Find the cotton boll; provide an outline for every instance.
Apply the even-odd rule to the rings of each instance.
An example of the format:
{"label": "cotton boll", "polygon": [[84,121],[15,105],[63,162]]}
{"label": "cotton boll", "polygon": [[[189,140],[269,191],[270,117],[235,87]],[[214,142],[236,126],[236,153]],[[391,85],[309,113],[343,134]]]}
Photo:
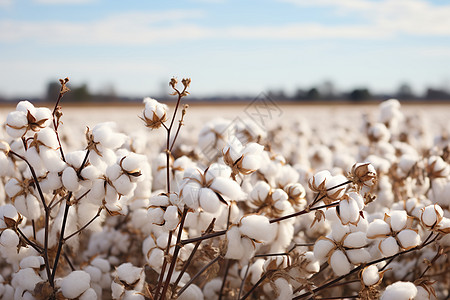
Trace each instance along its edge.
{"label": "cotton boll", "polygon": [[131,182],[129,177],[125,174],[124,174],[120,176],[115,180],[113,181],[113,185],[118,193],[122,195],[128,195],[135,189],[136,185],[135,183]]}
{"label": "cotton boll", "polygon": [[203,288],[203,294],[206,299],[214,299],[218,298],[218,294],[221,288],[222,282],[222,280],[218,278],[215,278],[208,282],[207,282]]}
{"label": "cotton boll", "polygon": [[420,244],[421,240],[420,241],[420,236],[414,230],[406,229],[401,231],[397,234],[397,237],[400,243],[401,247],[405,249],[409,249],[416,246]]}
{"label": "cotton boll", "polygon": [[17,221],[19,217],[18,213],[15,207],[11,204],[5,204],[1,206],[0,207],[0,220],[4,220],[5,217],[13,220]]}
{"label": "cotton boll", "polygon": [[5,185],[5,190],[7,194],[10,198],[12,198],[16,195],[20,193],[22,189],[18,180],[14,178],[11,178]]}
{"label": "cotton boll", "polygon": [[61,283],[61,291],[64,296],[70,299],[74,299],[74,298],[78,297],[88,289],[90,288],[90,280],[91,280],[90,276],[87,272],[79,270],[80,271],[74,271],[65,277],[63,279]]}
{"label": "cotton boll", "polygon": [[346,177],[342,175],[336,175],[338,176],[333,176],[325,181],[325,189],[326,187],[328,197],[332,198],[333,199],[340,199],[344,196],[345,190],[345,186],[342,186],[342,184],[348,181]]}
{"label": "cotton boll", "polygon": [[17,289],[18,288],[22,288],[24,292],[25,291],[34,291],[35,286],[40,282],[44,281],[41,277],[37,275],[35,271],[31,268],[20,269],[17,273],[15,273],[12,280],[11,285]]}
{"label": "cotton boll", "polygon": [[59,148],[59,145],[55,131],[51,128],[47,127],[41,130],[37,135],[38,140],[42,143],[47,147],[55,150]]}
{"label": "cotton boll", "polygon": [[97,298],[97,294],[93,288],[88,288],[79,298],[79,300],[96,300]]}
{"label": "cotton boll", "polygon": [[280,277],[280,278],[275,279],[274,283],[276,288],[277,300],[283,300],[292,299],[293,295],[293,289],[291,284],[285,279]]}
{"label": "cotton boll", "polygon": [[19,265],[21,269],[30,268],[39,269],[45,264],[44,259],[42,256],[27,256],[21,260]]}
{"label": "cotton boll", "polygon": [[351,265],[348,260],[345,254],[340,250],[335,250],[331,255],[329,261],[330,264],[335,274],[338,276],[344,275],[350,272],[351,268]]}
{"label": "cotton boll", "polygon": [[228,230],[226,234],[226,238],[228,243],[227,247],[227,251],[225,257],[231,259],[236,259],[238,260],[242,258],[244,254],[244,250],[241,241],[241,234],[238,227],[234,226]]}
{"label": "cotton boll", "polygon": [[178,300],[203,300],[204,298],[204,296],[201,289],[196,285],[195,284],[191,284],[178,298]]}
{"label": "cotton boll", "polygon": [[275,238],[276,232],[277,227],[273,224],[269,223],[269,219],[267,217],[259,215],[250,215],[242,218],[240,222],[239,231],[240,229],[241,234],[247,236],[252,239],[263,242],[270,242]]}
{"label": "cotton boll", "polygon": [[18,138],[22,137],[25,133],[26,131],[26,127],[28,123],[27,117],[25,113],[18,111],[14,111],[9,113],[6,119],[6,130],[7,134],[13,138]]}
{"label": "cotton boll", "polygon": [[58,189],[62,187],[62,183],[61,178],[56,172],[48,172],[46,176],[40,183],[41,189],[42,189],[44,193],[48,193]]}
{"label": "cotton boll", "polygon": [[212,213],[216,212],[220,209],[221,202],[218,197],[214,191],[208,188],[201,188],[200,190],[199,197],[200,206],[207,212]]}
{"label": "cotton boll", "polygon": [[414,299],[417,294],[417,290],[416,286],[412,283],[410,282],[406,282],[398,281],[388,286],[387,286],[385,290],[381,296],[380,300],[405,300]]}
{"label": "cotton boll", "polygon": [[210,188],[218,192],[228,200],[241,200],[243,195],[240,186],[237,182],[232,180],[228,178],[220,177],[216,177],[212,183],[211,182]]}
{"label": "cotton boll", "polygon": [[25,154],[25,157],[34,169],[41,169],[43,165],[39,154],[36,147],[30,147],[26,150]]}
{"label": "cotton boll", "polygon": [[363,232],[355,232],[351,233],[346,236],[344,241],[343,244],[344,247],[355,248],[359,248],[363,247],[367,245],[366,234]]}
{"label": "cotton boll", "polygon": [[264,202],[267,197],[268,196],[271,189],[271,188],[269,184],[263,181],[259,181],[253,186],[253,190],[250,192],[249,197],[252,202]]}
{"label": "cotton boll", "polygon": [[352,264],[358,264],[368,262],[371,258],[371,256],[369,252],[365,249],[348,249],[350,250],[346,250],[346,254],[349,260]]}
{"label": "cotton boll", "polygon": [[314,243],[314,248],[313,252],[315,257],[320,261],[324,261],[328,256],[331,250],[332,251],[335,247],[335,245],[331,240],[323,238],[318,240],[317,240],[315,244]]}
{"label": "cotton boll", "polygon": [[34,115],[36,110],[35,106],[30,102],[26,100],[22,100],[21,102],[20,100],[16,106],[16,110],[22,112],[26,114],[29,112]]}
{"label": "cotton boll", "polygon": [[[309,180],[309,185],[312,190],[315,191],[323,190],[325,187],[326,182],[332,178],[331,174],[329,171],[325,170],[318,172]],[[322,188],[318,188],[322,186],[324,187]]]}
{"label": "cotton boll", "polygon": [[164,215],[165,224],[164,225],[166,229],[171,230],[175,230],[178,225],[179,221],[178,207],[176,206],[168,206],[164,214]]}
{"label": "cotton boll", "polygon": [[125,287],[121,284],[117,283],[113,281],[111,284],[111,293],[112,299],[122,299],[122,297],[125,291]]}
{"label": "cotton boll", "polygon": [[41,214],[40,205],[39,201],[34,195],[30,194],[29,194],[25,196],[16,197],[14,204],[18,212],[20,213],[27,218],[31,220],[35,220],[39,218]]}
{"label": "cotton boll", "polygon": [[377,268],[376,265],[371,265],[371,266],[364,268],[362,272],[362,277],[363,281],[366,286],[370,286],[376,284],[380,280],[380,276]]}
{"label": "cotton boll", "polygon": [[12,230],[10,229],[6,229],[1,233],[0,238],[0,244],[5,247],[10,248],[17,247],[17,246],[19,243],[19,239],[18,235]]}
{"label": "cotton boll", "polygon": [[399,251],[399,247],[394,237],[389,236],[387,238],[380,242],[379,247],[379,248],[384,256],[391,256],[397,254]]}
{"label": "cotton boll", "polygon": [[181,192],[184,203],[189,207],[195,210],[199,207],[199,199],[201,186],[196,182],[190,181],[183,185]]}
{"label": "cotton boll", "polygon": [[332,232],[331,230],[332,239],[336,241],[341,241],[344,237],[349,231],[349,227],[348,226],[344,226],[338,223],[333,225],[332,228]]}
{"label": "cotton boll", "polygon": [[135,283],[139,280],[141,275],[144,269],[133,266],[131,263],[124,263],[122,264],[116,268],[117,275],[118,277],[121,281],[125,281],[127,284],[131,285]]}
{"label": "cotton boll", "polygon": [[63,171],[62,176],[62,182],[65,188],[70,191],[75,192],[80,188],[80,185],[79,185],[77,172],[71,167],[68,167]]}
{"label": "cotton boll", "polygon": [[356,223],[360,217],[359,212],[360,210],[358,204],[353,198],[348,198],[350,199],[345,199],[339,202],[339,216],[342,223],[344,225],[351,223]]}
{"label": "cotton boll", "polygon": [[421,218],[421,220],[425,226],[432,227],[439,223],[444,215],[444,213],[442,209],[439,205],[435,204],[436,205],[431,205],[427,206],[422,209]]}
{"label": "cotton boll", "polygon": [[43,124],[42,126],[44,127],[49,126],[52,119],[52,113],[49,108],[43,107],[37,107],[33,113],[32,113],[36,119],[37,121],[46,120]]}
{"label": "cotton boll", "polygon": [[164,211],[162,208],[158,207],[150,207],[147,212],[147,216],[149,221],[153,224],[161,225],[164,221]]}
{"label": "cotton boll", "polygon": [[390,233],[390,229],[389,224],[380,219],[377,219],[370,223],[367,230],[367,237],[372,239],[381,236],[385,236],[389,234]]}
{"label": "cotton boll", "polygon": [[163,263],[164,257],[164,251],[158,248],[156,248],[149,252],[149,255],[147,255],[147,261],[150,266],[151,267],[157,270],[160,269]]}

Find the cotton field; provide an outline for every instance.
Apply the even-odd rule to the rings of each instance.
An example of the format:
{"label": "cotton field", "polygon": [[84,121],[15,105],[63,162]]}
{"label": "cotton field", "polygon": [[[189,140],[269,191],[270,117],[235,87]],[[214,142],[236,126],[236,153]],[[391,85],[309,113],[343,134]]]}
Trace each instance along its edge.
{"label": "cotton field", "polygon": [[76,108],[64,106],[65,80],[61,81],[60,97],[53,107],[39,107],[25,100],[10,110],[1,109],[0,160],[0,294],[3,299],[328,299],[445,299],[449,297],[450,201],[450,106],[406,106],[392,98],[378,105],[342,106],[279,105],[263,94],[247,105],[199,106],[189,100],[190,79],[170,81],[176,103],[169,106],[154,99],[144,98],[141,106]]}

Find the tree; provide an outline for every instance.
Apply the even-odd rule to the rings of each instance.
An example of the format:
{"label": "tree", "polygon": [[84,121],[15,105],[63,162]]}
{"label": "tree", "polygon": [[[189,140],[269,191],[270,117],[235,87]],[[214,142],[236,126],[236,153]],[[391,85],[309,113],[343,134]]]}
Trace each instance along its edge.
{"label": "tree", "polygon": [[415,98],[414,92],[412,90],[411,86],[407,83],[402,83],[399,87],[397,93],[396,92],[396,97],[399,99],[404,99],[409,100]]}
{"label": "tree", "polygon": [[352,101],[360,101],[369,100],[371,97],[370,91],[366,88],[361,88],[357,89],[354,89],[349,95],[349,99]]}

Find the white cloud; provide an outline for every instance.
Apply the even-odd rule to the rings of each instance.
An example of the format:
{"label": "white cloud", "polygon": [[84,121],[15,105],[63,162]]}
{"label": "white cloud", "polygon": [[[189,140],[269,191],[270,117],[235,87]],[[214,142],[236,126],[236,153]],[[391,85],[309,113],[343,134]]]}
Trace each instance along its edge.
{"label": "white cloud", "polygon": [[0,0],[0,8],[4,7],[8,7],[12,6],[13,2],[13,0]]}
{"label": "white cloud", "polygon": [[279,0],[301,6],[314,6],[329,7],[335,10],[336,13],[364,17],[367,25],[371,25],[391,34],[427,35],[446,36],[450,36],[450,5],[437,5],[421,0],[383,0],[379,1],[357,0],[342,0],[338,1],[330,0],[316,0],[312,1],[306,0]]}

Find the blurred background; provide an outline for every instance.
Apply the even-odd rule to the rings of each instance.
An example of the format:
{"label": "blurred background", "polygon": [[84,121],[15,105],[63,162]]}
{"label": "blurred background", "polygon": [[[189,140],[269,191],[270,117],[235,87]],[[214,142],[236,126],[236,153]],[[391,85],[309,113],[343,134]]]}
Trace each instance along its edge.
{"label": "blurred background", "polygon": [[66,96],[69,101],[139,101],[146,95],[165,100],[169,92],[168,82],[172,76],[179,78],[192,77],[191,99],[214,101],[228,101],[251,100],[263,91],[277,101],[360,101],[379,100],[395,97],[405,101],[450,101],[450,2],[442,0],[256,0],[241,1],[235,0],[134,1],[105,0],[0,0],[0,101],[6,102],[24,99],[54,101],[59,88],[58,78],[69,77],[72,92]]}

